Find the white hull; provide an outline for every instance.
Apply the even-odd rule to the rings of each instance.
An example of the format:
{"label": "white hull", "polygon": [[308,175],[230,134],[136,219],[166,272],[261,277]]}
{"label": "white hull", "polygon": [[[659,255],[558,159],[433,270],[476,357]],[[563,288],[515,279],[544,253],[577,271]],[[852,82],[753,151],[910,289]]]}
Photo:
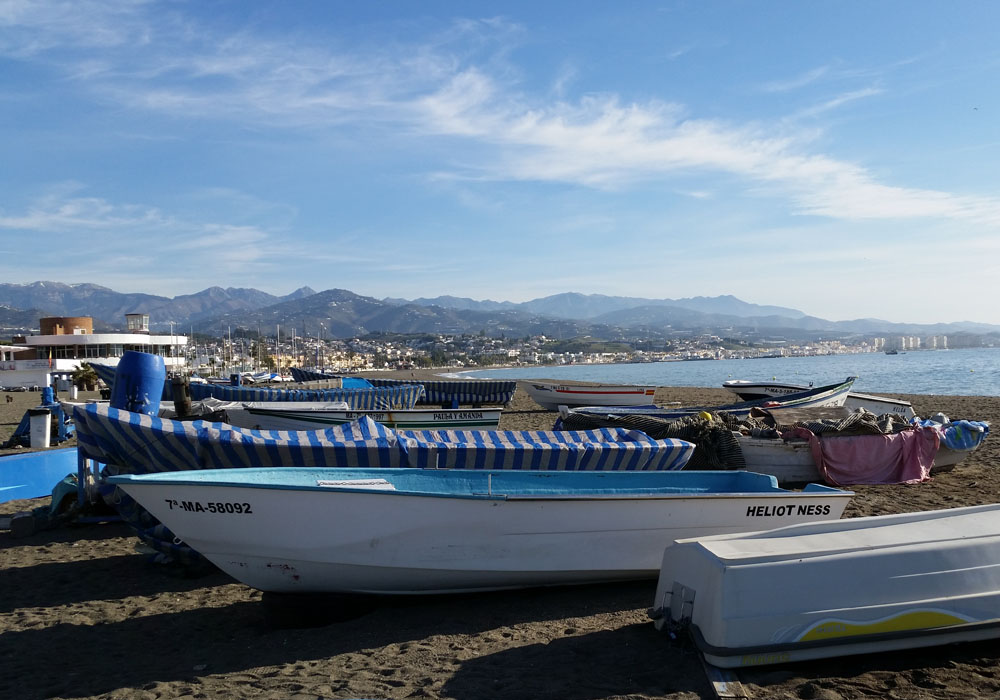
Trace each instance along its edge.
{"label": "white hull", "polygon": [[708,662],[721,667],[753,666],[1000,637],[1000,504],[908,514],[859,518],[782,528],[768,532],[677,541],[665,550],[653,608],[658,628],[669,620],[689,623],[696,642]]}
{"label": "white hull", "polygon": [[[786,441],[778,439],[753,438],[745,436],[737,436],[747,470],[775,476],[779,483],[804,483],[822,481],[813,458],[809,443],[805,441]],[[951,449],[941,443],[932,465],[932,472],[941,472],[948,471],[976,450],[957,450]],[[834,437],[825,437],[822,439],[838,439]]]}
{"label": "white hull", "polygon": [[519,383],[534,401],[546,410],[558,410],[559,406],[639,406],[652,404],[655,392],[655,386],[624,385],[589,385],[561,384],[527,381]]}
{"label": "white hull", "polygon": [[407,430],[497,430],[503,409],[418,409],[377,411],[316,408],[288,405],[293,402],[275,402],[270,406],[265,401],[226,409],[227,422],[238,427],[267,430],[314,430],[344,424],[365,416],[392,429]]}
{"label": "white hull", "polygon": [[[723,387],[731,391],[743,400],[756,400],[764,398],[778,398],[809,389],[811,385],[804,385],[774,382],[752,382],[745,380],[732,380],[723,382]],[[873,395],[854,392],[850,392],[842,404],[853,411],[859,408],[863,408],[877,415],[881,415],[889,413],[899,415],[908,420],[915,416],[911,403],[906,401]]]}
{"label": "white hull", "polygon": [[[260,590],[278,592],[341,592],[397,594],[454,592],[650,578],[657,576],[664,547],[677,537],[755,530],[790,523],[839,517],[852,494],[830,489],[799,492],[669,493],[573,495],[572,490],[561,496],[503,494],[503,472],[495,472],[483,494],[460,496],[440,496],[311,488],[156,483],[155,479],[184,480],[184,474],[154,475],[117,483],[182,540],[240,581]],[[553,480],[552,472],[535,472],[531,479]],[[638,484],[646,474],[625,474]],[[677,471],[666,477],[690,478]],[[466,478],[452,470],[454,478]]]}

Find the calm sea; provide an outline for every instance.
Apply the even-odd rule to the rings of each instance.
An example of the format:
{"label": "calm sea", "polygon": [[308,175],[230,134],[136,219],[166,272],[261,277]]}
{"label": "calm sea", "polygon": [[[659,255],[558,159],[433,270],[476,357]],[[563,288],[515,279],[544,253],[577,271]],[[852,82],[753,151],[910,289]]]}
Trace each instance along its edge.
{"label": "calm sea", "polygon": [[605,365],[578,365],[547,367],[525,367],[464,372],[458,376],[486,378],[547,378],[623,384],[648,384],[664,386],[719,387],[727,379],[742,379],[755,381],[772,380],[819,385],[840,382],[850,375],[859,377],[854,386],[858,392],[1000,396],[1000,348],[912,351],[896,355],[877,353],[804,357],[728,360],[690,361]]}

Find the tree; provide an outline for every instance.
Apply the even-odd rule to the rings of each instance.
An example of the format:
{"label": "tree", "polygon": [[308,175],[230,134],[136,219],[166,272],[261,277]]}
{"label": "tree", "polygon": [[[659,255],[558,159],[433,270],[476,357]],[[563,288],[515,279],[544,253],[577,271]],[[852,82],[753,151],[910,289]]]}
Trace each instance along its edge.
{"label": "tree", "polygon": [[97,373],[89,363],[83,362],[74,369],[71,376],[72,383],[79,389],[85,389],[91,391],[95,390],[97,385],[98,377]]}

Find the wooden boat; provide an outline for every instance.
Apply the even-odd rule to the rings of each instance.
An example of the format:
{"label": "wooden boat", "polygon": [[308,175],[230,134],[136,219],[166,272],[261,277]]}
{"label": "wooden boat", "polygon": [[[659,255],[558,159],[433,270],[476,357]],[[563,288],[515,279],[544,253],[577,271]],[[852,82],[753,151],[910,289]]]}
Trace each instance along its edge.
{"label": "wooden boat", "polygon": [[[809,442],[803,439],[762,438],[736,434],[736,439],[739,444],[746,469],[774,475],[780,483],[800,483],[821,480]],[[924,427],[932,426],[939,436],[939,444],[931,465],[931,473],[939,473],[949,471],[979,448],[990,432],[988,423],[963,421],[953,423],[943,416],[945,423],[923,422]],[[854,412],[846,407],[827,407],[819,409],[804,409],[797,411],[789,411],[781,418],[789,423],[797,421],[804,425],[820,419],[847,420]],[[838,433],[828,432],[820,434],[820,440],[831,441],[846,439],[857,441],[871,440],[877,450],[880,439],[886,438],[879,434],[866,435],[848,433],[841,437]]]}
{"label": "wooden boat", "polygon": [[248,402],[240,404],[228,404],[225,410],[226,422],[239,427],[269,430],[311,430],[348,423],[362,417],[367,417],[390,428],[405,430],[497,430],[502,412],[501,408],[432,409],[415,409],[356,411],[322,402]]}
{"label": "wooden boat", "polygon": [[852,493],[814,484],[801,492],[781,490],[772,477],[741,472],[584,472],[393,469],[250,468],[114,476],[108,479],[146,508],[183,541],[237,579],[262,591],[400,594],[456,592],[647,578],[656,578],[665,545],[679,537],[750,530],[840,516]]}
{"label": "wooden boat", "polygon": [[[773,381],[769,382],[756,382],[745,380],[729,380],[723,382],[722,386],[735,394],[742,400],[756,400],[782,397],[810,389],[812,385],[806,385]],[[853,392],[849,392],[843,404],[852,410],[863,408],[877,415],[889,413],[897,414],[910,421],[916,415],[910,402],[876,395]]]}
{"label": "wooden boat", "polygon": [[813,388],[809,390],[780,397],[761,399],[719,406],[667,408],[655,406],[619,407],[611,411],[602,406],[588,406],[569,409],[569,412],[597,415],[618,415],[643,416],[673,420],[686,416],[704,412],[712,414],[723,412],[735,417],[745,417],[755,408],[764,408],[773,415],[778,415],[786,411],[795,411],[803,408],[816,407],[842,406],[856,378],[848,377],[844,382]]}
{"label": "wooden boat", "polygon": [[755,666],[837,656],[921,647],[1000,637],[1000,505],[993,505],[812,523],[753,533],[678,540],[665,549],[652,614],[659,629],[674,623],[686,624],[708,663],[723,667]]}
{"label": "wooden boat", "polygon": [[[774,475],[780,484],[813,482],[822,480],[815,463],[809,443],[803,440],[785,441],[779,438],[771,439],[737,435],[737,440],[743,455],[746,470]],[[978,447],[967,450],[953,449],[941,442],[931,468],[931,473],[941,473],[949,471],[975,451]],[[826,436],[822,439],[836,440],[836,436]],[[875,438],[881,436],[869,436]]]}
{"label": "wooden boat", "polygon": [[548,410],[558,410],[559,406],[639,406],[652,404],[656,386],[642,385],[590,385],[547,382],[530,380],[521,382],[520,385],[537,404]]}

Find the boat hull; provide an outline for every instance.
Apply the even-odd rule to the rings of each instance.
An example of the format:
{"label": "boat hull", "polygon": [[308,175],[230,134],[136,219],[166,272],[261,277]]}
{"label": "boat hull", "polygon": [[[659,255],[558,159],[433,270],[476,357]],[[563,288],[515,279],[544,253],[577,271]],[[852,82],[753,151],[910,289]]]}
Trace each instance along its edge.
{"label": "boat hull", "polygon": [[782,528],[768,532],[677,541],[665,550],[653,610],[659,628],[669,620],[688,623],[698,646],[710,663],[723,667],[753,666],[1000,637],[1000,504],[898,515],[868,517]]}
{"label": "boat hull", "polygon": [[549,410],[558,410],[559,406],[639,406],[652,404],[656,386],[620,385],[590,385],[560,384],[541,382],[525,382],[521,384],[530,397],[543,408]]}
{"label": "boat hull", "polygon": [[[750,401],[771,398],[781,398],[799,392],[806,391],[812,386],[775,382],[753,382],[745,380],[730,380],[723,382],[723,387],[737,395],[741,400]],[[849,392],[842,404],[853,411],[862,408],[878,415],[889,413],[899,415],[910,421],[915,415],[911,402],[874,395],[855,392]]]}
{"label": "boat hull", "polygon": [[409,430],[497,430],[503,409],[422,409],[371,411],[356,411],[337,409],[303,409],[292,407],[248,406],[226,410],[227,422],[238,427],[266,430],[312,430],[345,424],[363,417],[367,417],[392,429]]}
{"label": "boat hull", "polygon": [[[753,491],[769,477],[727,472],[588,473],[540,472],[464,472],[460,470],[305,470],[285,468],[278,479],[299,478],[290,472],[312,472],[313,483],[333,478],[338,484],[368,479],[372,487],[269,486],[203,482],[220,474],[241,478],[238,473],[275,470],[216,470],[196,472],[192,481],[177,473],[111,478],[190,546],[246,585],[270,592],[339,592],[385,594],[442,593],[584,583],[657,577],[664,547],[674,539],[701,534],[754,530],[788,523],[840,517],[851,493],[817,486],[801,492],[782,491],[775,486]],[[427,471],[421,478],[448,479],[460,489],[452,493],[398,493],[393,485],[412,471]],[[627,484],[627,488],[593,488],[587,484]],[[561,494],[550,491],[560,481],[568,485]],[[701,483],[699,488],[662,486]]]}
{"label": "boat hull", "polygon": [[619,407],[612,411],[600,406],[588,406],[568,409],[572,412],[594,415],[615,415],[644,416],[669,420],[674,420],[702,412],[715,413],[724,412],[733,417],[746,417],[755,409],[763,409],[776,417],[783,414],[796,412],[805,408],[838,407],[842,406],[856,378],[850,376],[844,383],[824,386],[774,399],[758,400],[726,405],[702,407],[665,408],[657,406]]}
{"label": "boat hull", "polygon": [[[780,439],[755,438],[740,435],[736,437],[743,455],[745,468],[749,471],[774,475],[779,483],[802,483],[822,481],[814,459],[810,445],[807,441],[787,441]],[[977,449],[959,450],[949,448],[942,441],[931,465],[932,473],[948,472]],[[836,436],[824,436],[823,440],[838,440]]]}

